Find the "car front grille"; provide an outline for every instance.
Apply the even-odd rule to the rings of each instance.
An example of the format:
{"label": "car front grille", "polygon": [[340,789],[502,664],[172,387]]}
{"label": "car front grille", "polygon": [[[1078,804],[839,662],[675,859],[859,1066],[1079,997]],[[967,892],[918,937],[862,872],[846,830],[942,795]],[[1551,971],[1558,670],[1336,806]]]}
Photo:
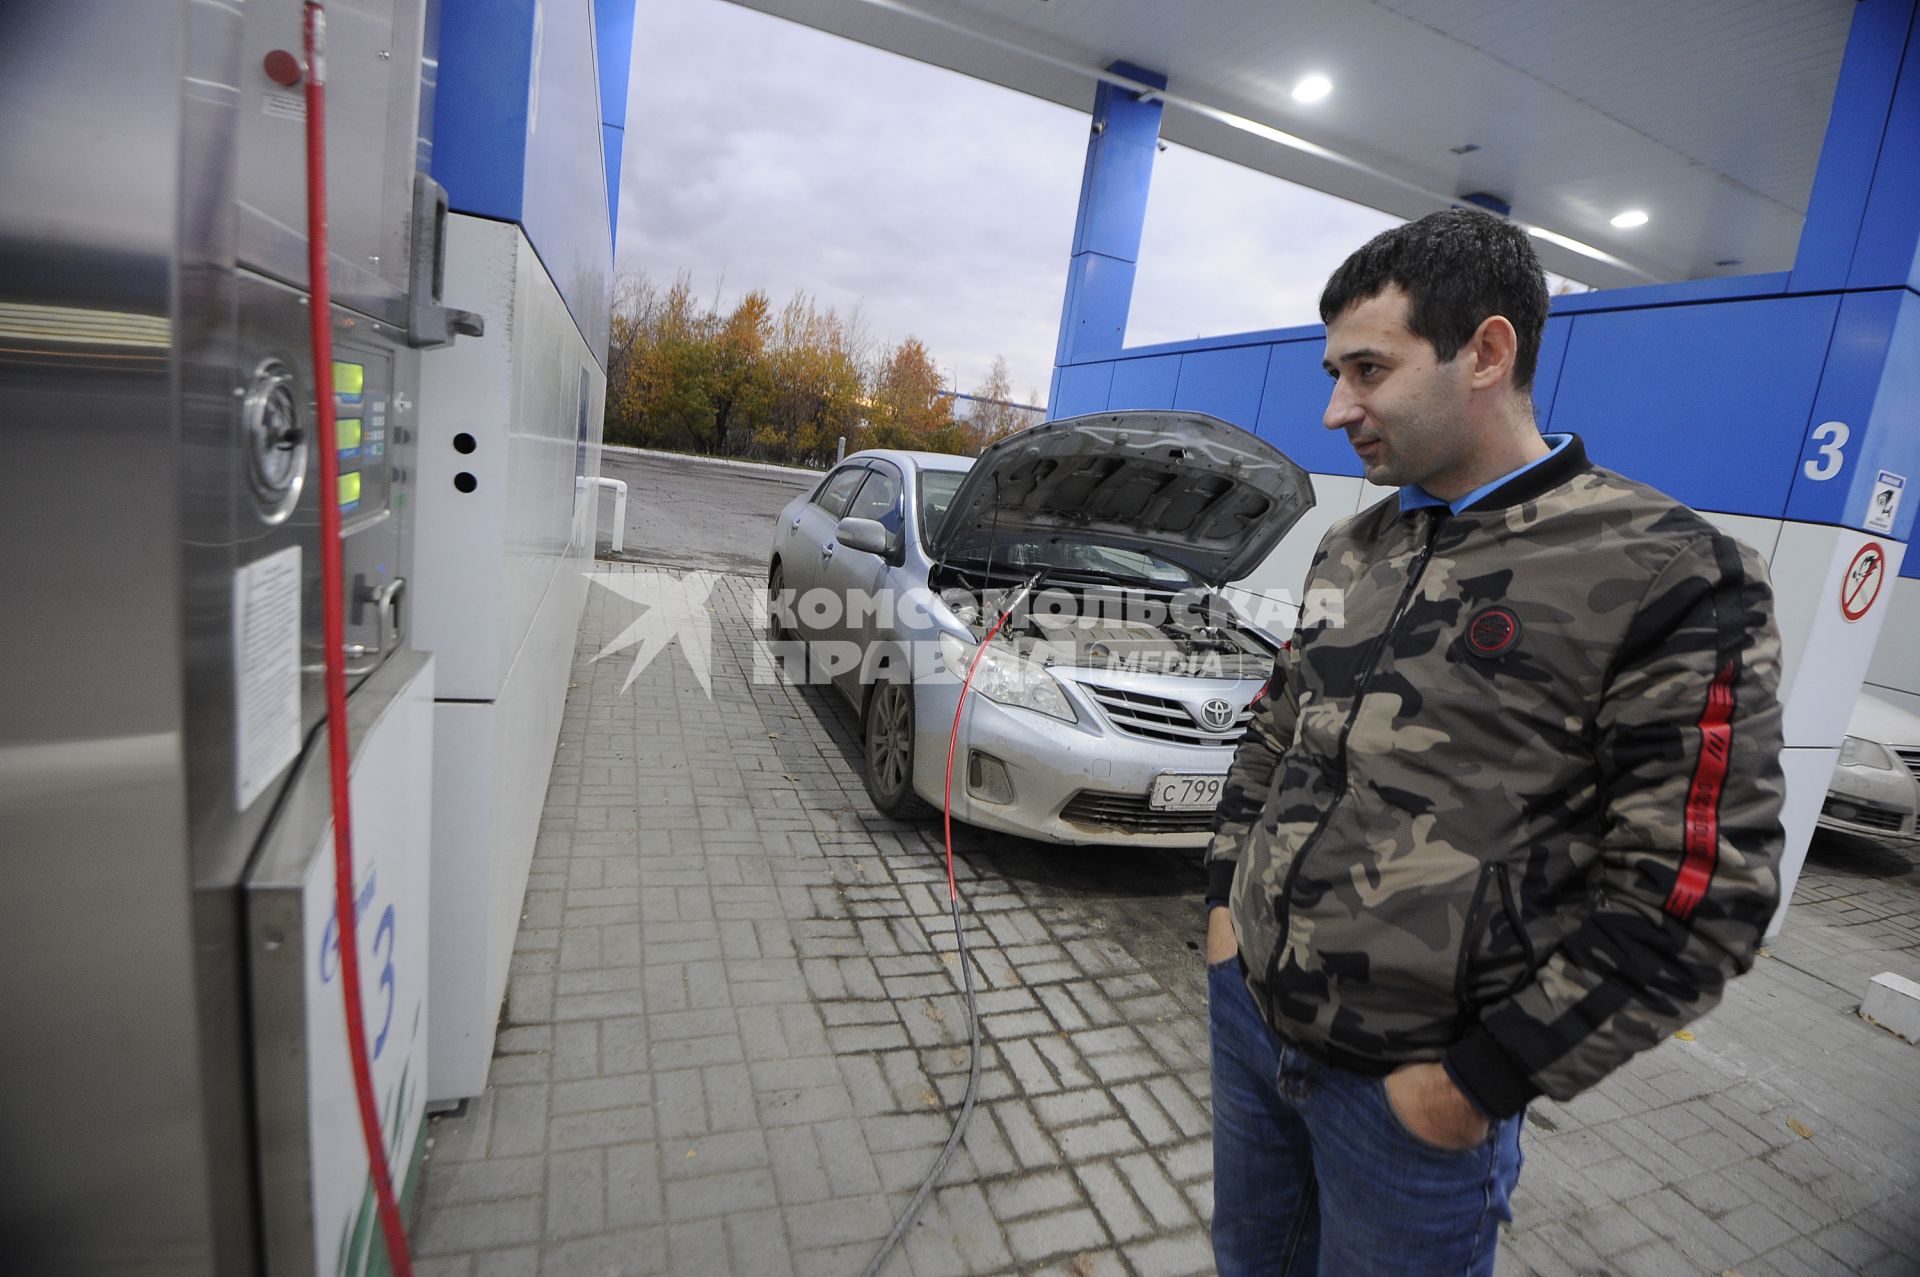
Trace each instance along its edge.
{"label": "car front grille", "polygon": [[1209,811],[1161,811],[1152,809],[1146,796],[1087,790],[1082,790],[1061,811],[1062,820],[1132,833],[1182,833],[1205,832],[1211,828],[1213,813]]}
{"label": "car front grille", "polygon": [[1898,833],[1902,832],[1906,820],[1904,813],[1855,800],[1830,798],[1823,805],[1822,814],[1851,824]]}
{"label": "car front grille", "polygon": [[1237,745],[1253,715],[1251,705],[1240,707],[1230,728],[1224,732],[1213,732],[1201,727],[1192,714],[1180,701],[1141,692],[1083,682],[1085,689],[1116,729],[1130,736],[1176,744],[1231,748]]}
{"label": "car front grille", "polygon": [[1893,746],[1892,750],[1913,776],[1920,781],[1920,746]]}

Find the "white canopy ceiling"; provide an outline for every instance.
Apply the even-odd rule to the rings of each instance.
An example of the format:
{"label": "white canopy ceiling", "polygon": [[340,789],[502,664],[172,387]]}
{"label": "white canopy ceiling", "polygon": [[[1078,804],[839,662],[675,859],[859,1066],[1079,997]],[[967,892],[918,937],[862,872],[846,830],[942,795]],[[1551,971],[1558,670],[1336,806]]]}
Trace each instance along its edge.
{"label": "white canopy ceiling", "polygon": [[[1514,219],[1536,229],[1547,268],[1601,286],[1780,270],[1791,266],[1823,139],[1855,0],[1137,0],[735,0],[756,9],[1084,111],[1103,68],[1121,59],[1168,75],[1162,135],[1170,141],[1400,216],[1413,217],[1477,192],[1509,202]],[[1293,86],[1315,72],[1332,80],[1332,93],[1314,104],[1294,101]],[[1610,219],[1629,208],[1646,211],[1646,225],[1617,230]]]}

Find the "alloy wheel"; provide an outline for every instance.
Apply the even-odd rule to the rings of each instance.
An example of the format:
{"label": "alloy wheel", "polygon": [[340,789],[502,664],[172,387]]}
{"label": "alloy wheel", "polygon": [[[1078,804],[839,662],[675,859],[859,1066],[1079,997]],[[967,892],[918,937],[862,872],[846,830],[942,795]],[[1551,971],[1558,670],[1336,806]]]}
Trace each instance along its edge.
{"label": "alloy wheel", "polygon": [[905,818],[921,815],[930,810],[913,789],[915,724],[912,687],[907,684],[884,682],[875,687],[867,708],[865,761],[867,789],[877,808],[887,815]]}

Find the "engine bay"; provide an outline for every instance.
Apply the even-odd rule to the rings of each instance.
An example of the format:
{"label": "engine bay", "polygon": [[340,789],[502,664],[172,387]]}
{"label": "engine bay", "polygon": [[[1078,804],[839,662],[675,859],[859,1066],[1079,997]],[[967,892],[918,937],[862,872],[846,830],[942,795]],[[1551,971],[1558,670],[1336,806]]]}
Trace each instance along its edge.
{"label": "engine bay", "polygon": [[[940,593],[957,617],[979,636],[1012,600],[1015,608],[994,642],[1008,642],[1022,656],[1042,664],[1107,671],[1226,679],[1265,678],[1272,668],[1273,644],[1257,634],[1220,594],[1202,588],[1179,592],[1046,583],[1023,599],[1021,585],[977,591],[955,582]],[[988,603],[984,621],[980,601],[983,592]]]}
{"label": "engine bay", "polygon": [[1271,667],[1272,657],[1241,629],[1214,624],[1186,625],[1169,618],[1157,624],[1134,619],[1093,616],[1064,617],[1029,614],[1025,618],[1027,635],[1040,659],[1082,668],[1201,677],[1242,678],[1264,676]]}

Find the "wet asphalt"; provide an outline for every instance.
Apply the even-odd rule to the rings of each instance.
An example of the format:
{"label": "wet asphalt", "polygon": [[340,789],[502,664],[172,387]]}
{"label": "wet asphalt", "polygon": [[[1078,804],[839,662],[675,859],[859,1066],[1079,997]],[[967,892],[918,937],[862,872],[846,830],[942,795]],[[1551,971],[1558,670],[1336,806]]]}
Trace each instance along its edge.
{"label": "wet asphalt", "polygon": [[[601,474],[629,484],[624,558],[688,569],[707,569],[760,577],[766,573],[776,516],[790,500],[813,487],[823,475],[728,466],[701,459],[604,451]],[[598,543],[603,553],[610,538],[613,502],[610,494],[601,494]]]}

